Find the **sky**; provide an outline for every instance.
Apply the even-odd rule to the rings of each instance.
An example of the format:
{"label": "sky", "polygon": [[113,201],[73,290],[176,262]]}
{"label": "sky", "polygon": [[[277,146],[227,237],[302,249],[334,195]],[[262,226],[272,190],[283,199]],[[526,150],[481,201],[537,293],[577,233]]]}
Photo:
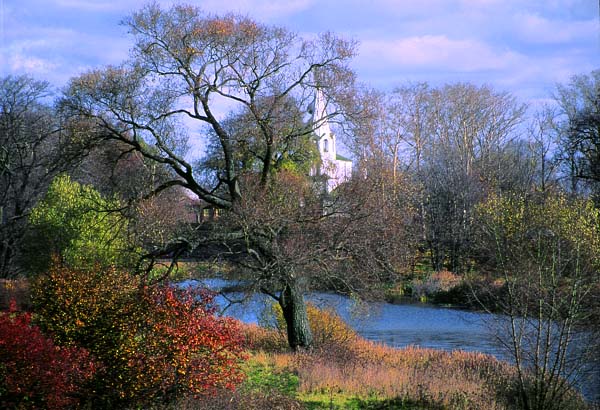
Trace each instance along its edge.
{"label": "sky", "polygon": [[[491,85],[495,90],[512,92],[521,102],[534,104],[548,100],[557,83],[566,83],[574,75],[587,73],[600,68],[600,0],[201,0],[187,0],[187,4],[194,4],[211,13],[237,12],[267,24],[283,26],[306,37],[328,31],[359,42],[358,54],[352,64],[360,81],[384,91],[412,82],[426,81],[435,86],[448,83],[465,82]],[[132,42],[125,27],[119,24],[122,19],[143,6],[144,2],[135,0],[0,0],[0,76],[26,74],[49,82],[58,89],[66,84],[70,78],[91,69],[111,64],[118,64],[127,58]],[[167,8],[173,1],[159,0]]]}

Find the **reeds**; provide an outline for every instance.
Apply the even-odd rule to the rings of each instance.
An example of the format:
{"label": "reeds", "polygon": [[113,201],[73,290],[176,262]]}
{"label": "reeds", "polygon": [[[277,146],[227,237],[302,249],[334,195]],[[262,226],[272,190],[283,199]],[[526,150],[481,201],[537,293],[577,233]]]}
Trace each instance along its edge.
{"label": "reeds", "polygon": [[[398,399],[430,408],[466,410],[475,409],[507,409],[514,371],[510,365],[485,354],[460,351],[448,352],[411,346],[399,349],[372,342],[357,336],[342,345],[338,344],[325,346],[309,351],[294,353],[261,348],[254,352],[252,360],[264,366],[295,373],[299,379],[298,395],[302,399],[309,400],[315,396],[340,396],[381,401]],[[254,334],[254,340],[261,346],[274,346],[276,343],[265,343],[269,336],[279,338],[279,334],[257,327],[249,327],[246,332]]]}

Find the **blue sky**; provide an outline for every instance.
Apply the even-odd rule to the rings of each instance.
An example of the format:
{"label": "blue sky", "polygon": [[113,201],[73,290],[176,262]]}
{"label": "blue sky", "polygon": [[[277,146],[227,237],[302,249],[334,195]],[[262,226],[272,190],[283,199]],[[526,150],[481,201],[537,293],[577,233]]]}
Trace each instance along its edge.
{"label": "blue sky", "polygon": [[[189,0],[189,4],[195,4],[212,13],[239,12],[265,23],[283,26],[307,36],[328,30],[359,41],[359,56],[352,62],[360,80],[379,89],[388,90],[408,82],[427,81],[434,85],[461,81],[492,85],[495,89],[512,92],[523,102],[538,102],[547,99],[557,82],[566,82],[571,76],[600,68],[600,31],[599,0],[280,0]],[[70,77],[95,67],[119,63],[127,57],[131,41],[119,21],[145,3],[134,0],[0,0],[0,75],[27,73],[39,79],[47,80],[57,87],[64,86]],[[161,4],[167,6],[174,2],[161,0]]]}

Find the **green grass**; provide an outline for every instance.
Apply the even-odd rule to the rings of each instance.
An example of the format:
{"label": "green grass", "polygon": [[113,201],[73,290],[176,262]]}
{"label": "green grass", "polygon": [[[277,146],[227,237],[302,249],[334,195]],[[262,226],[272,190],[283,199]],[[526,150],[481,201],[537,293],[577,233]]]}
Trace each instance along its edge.
{"label": "green grass", "polygon": [[246,365],[246,379],[242,387],[247,391],[276,391],[284,395],[292,397],[296,396],[299,384],[299,380],[298,376],[287,370],[277,370],[272,366],[267,366],[263,364],[254,362],[251,359]]}
{"label": "green grass", "polygon": [[397,399],[392,399],[378,398],[377,396],[365,397],[360,397],[341,392],[331,393],[300,395],[299,399],[305,406],[307,410],[340,410],[344,409],[353,410],[433,410],[433,409],[420,406],[409,400]]}

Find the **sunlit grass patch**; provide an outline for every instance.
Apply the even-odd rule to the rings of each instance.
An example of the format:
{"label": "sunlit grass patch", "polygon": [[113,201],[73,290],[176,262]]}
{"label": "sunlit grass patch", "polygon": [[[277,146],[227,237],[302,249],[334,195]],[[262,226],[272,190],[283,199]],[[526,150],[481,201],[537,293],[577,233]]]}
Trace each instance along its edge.
{"label": "sunlit grass patch", "polygon": [[264,392],[275,391],[288,396],[295,397],[297,392],[299,383],[298,376],[275,360],[271,362],[254,358],[248,361],[244,367],[246,378],[241,387],[242,391],[260,391]]}
{"label": "sunlit grass patch", "polygon": [[424,407],[417,404],[408,399],[399,398],[389,399],[380,399],[377,395],[366,397],[360,397],[353,395],[349,395],[343,392],[340,393],[332,392],[331,393],[304,395],[301,400],[306,409],[313,410],[338,409],[361,410],[365,409],[370,410],[432,410],[435,408],[429,407]]}
{"label": "sunlit grass patch", "polygon": [[[328,408],[351,409],[449,409],[456,410],[487,409],[491,410],[508,408],[505,398],[514,375],[512,366],[484,354],[459,351],[448,352],[411,346],[399,350],[357,337],[342,344],[335,343],[305,352],[292,353],[281,349],[255,350],[250,361],[253,365],[271,369],[274,374],[292,374],[297,377],[296,397],[310,409]],[[276,342],[266,343],[264,339],[281,337],[277,332],[253,327],[250,333],[260,334],[261,345],[274,346]]]}

